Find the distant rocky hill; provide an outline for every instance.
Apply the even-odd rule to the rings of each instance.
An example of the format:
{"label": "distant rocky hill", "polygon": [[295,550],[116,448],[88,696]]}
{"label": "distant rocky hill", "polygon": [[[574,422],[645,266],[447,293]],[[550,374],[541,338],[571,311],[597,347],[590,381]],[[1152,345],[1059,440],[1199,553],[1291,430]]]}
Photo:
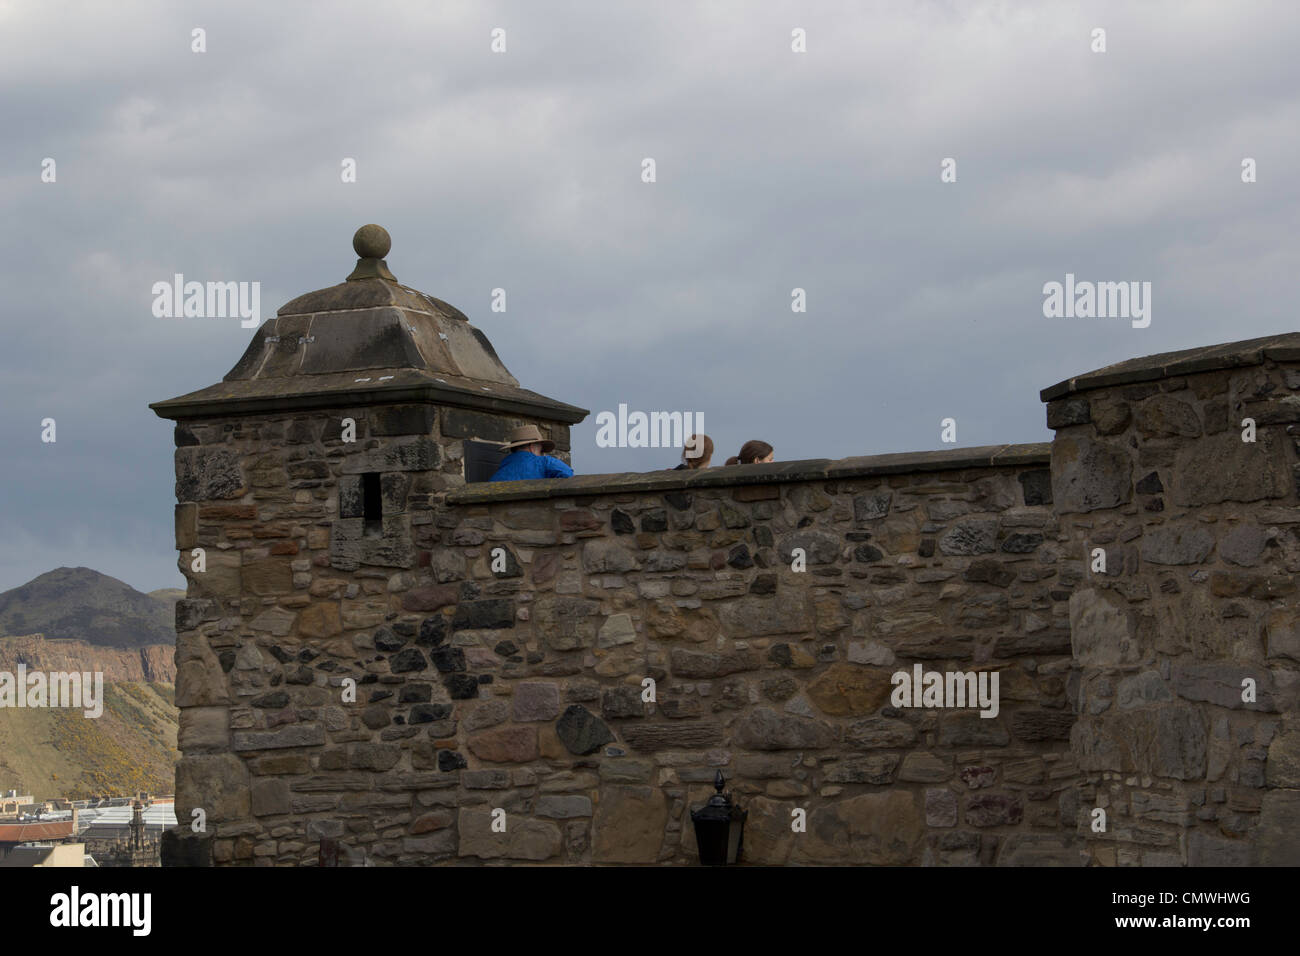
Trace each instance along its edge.
{"label": "distant rocky hill", "polygon": [[39,633],[50,639],[83,641],[87,644],[104,647],[135,648],[160,644],[174,644],[174,607],[176,597],[182,596],[177,589],[166,589],[150,594],[140,592],[121,581],[88,568],[64,568],[45,573],[16,588],[0,593],[0,635],[29,635]]}
{"label": "distant rocky hill", "polygon": [[15,672],[20,662],[30,671],[103,672],[105,700],[102,717],[87,720],[78,710],[54,708],[0,708],[0,789],[16,789],[43,799],[57,796],[128,795],[139,789],[170,793],[174,786],[178,716],[174,703],[174,605],[184,590],[167,587],[145,594],[116,579],[87,568],[59,568],[0,595],[0,671]]}

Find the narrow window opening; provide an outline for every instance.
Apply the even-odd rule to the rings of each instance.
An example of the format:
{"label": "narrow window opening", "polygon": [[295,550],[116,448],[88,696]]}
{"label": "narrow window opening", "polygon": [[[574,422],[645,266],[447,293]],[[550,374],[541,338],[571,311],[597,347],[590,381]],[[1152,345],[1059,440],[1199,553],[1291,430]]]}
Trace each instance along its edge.
{"label": "narrow window opening", "polygon": [[362,478],[362,484],[364,528],[366,534],[382,534],[382,508],[381,485],[379,473],[363,473]]}

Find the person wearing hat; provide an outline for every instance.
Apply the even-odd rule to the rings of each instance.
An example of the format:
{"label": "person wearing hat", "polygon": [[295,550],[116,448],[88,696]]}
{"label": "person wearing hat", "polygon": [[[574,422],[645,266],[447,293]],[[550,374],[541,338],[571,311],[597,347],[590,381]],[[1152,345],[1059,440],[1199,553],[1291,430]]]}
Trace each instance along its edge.
{"label": "person wearing hat", "polygon": [[505,481],[565,477],[573,477],[574,472],[565,462],[548,454],[555,446],[554,442],[544,439],[536,425],[526,425],[514,430],[503,447],[507,454],[489,481]]}

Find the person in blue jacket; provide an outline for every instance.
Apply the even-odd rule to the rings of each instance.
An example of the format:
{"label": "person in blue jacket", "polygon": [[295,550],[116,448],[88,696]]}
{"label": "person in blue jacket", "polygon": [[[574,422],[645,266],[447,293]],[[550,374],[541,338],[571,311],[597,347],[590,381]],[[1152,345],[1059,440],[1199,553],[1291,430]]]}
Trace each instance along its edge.
{"label": "person in blue jacket", "polygon": [[525,425],[513,431],[508,442],[503,447],[508,453],[489,481],[505,481],[565,477],[573,477],[574,472],[565,462],[548,454],[555,446],[554,442],[543,439],[536,425]]}

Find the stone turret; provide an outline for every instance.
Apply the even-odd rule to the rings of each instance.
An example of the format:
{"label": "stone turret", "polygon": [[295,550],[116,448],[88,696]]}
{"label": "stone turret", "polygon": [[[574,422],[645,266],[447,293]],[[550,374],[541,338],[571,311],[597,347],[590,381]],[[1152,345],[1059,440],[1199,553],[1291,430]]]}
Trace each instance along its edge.
{"label": "stone turret", "polygon": [[[298,762],[285,748],[324,742],[325,730],[342,731],[351,718],[340,703],[343,673],[363,681],[378,679],[364,661],[385,660],[372,635],[381,626],[413,627],[398,612],[430,602],[410,596],[439,582],[434,508],[442,493],[465,484],[466,448],[501,441],[517,426],[535,423],[567,459],[570,427],[588,412],[520,387],[485,336],[455,307],[399,283],[385,261],[392,242],[383,227],[366,225],[354,237],[357,265],[345,282],[295,298],[258,329],[243,356],[220,383],[149,406],[161,417],[176,421],[176,545],[189,593],[177,606],[177,705],[181,711],[177,789],[178,817],[189,824],[193,808],[203,809],[210,833],[250,819],[271,809],[289,811],[287,790],[258,786],[257,777],[278,761]],[[201,840],[185,858],[203,857],[209,844]]]}
{"label": "stone turret", "polygon": [[149,406],[161,417],[178,421],[177,447],[193,445],[185,426],[192,422],[232,416],[309,410],[340,411],[357,406],[399,408],[387,417],[406,416],[407,434],[429,437],[417,420],[443,409],[443,433],[451,438],[480,437],[489,440],[520,423],[536,423],[563,451],[568,449],[568,426],[584,419],[587,411],[524,389],[508,371],[485,336],[458,309],[438,299],[398,283],[384,260],[392,244],[386,229],[372,224],[357,230],[352,243],[360,259],[345,282],[292,299],[258,329],[243,356],[221,383]]}

